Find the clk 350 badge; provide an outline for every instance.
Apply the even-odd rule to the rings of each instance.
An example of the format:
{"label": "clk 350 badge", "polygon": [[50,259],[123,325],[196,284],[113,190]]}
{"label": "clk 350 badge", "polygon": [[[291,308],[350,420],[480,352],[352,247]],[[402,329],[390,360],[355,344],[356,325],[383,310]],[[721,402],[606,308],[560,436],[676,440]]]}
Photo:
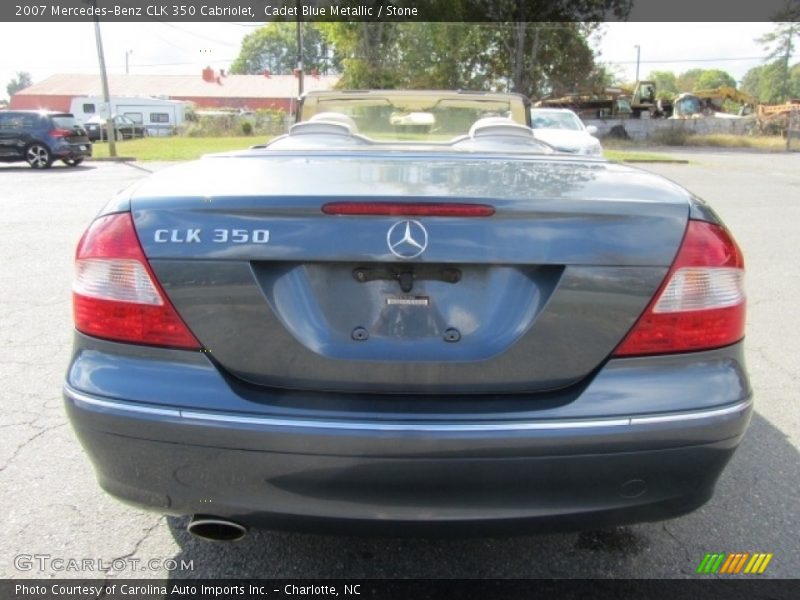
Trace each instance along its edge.
{"label": "clk 350 badge", "polygon": [[[212,229],[210,241],[214,243],[255,244],[265,244],[269,242],[270,234],[268,229]],[[204,234],[203,230],[198,228],[188,228],[186,229],[157,229],[154,233],[154,242],[159,243],[202,243]]]}

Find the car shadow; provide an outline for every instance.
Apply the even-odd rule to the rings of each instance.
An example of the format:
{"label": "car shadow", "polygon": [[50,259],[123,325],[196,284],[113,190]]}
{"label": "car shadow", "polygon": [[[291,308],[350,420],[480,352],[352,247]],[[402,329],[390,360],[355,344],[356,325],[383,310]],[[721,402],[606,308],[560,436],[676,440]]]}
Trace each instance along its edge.
{"label": "car shadow", "polygon": [[170,579],[201,578],[522,578],[678,578],[697,577],[696,569],[707,552],[773,552],[775,557],[762,577],[796,577],[797,543],[796,491],[800,475],[800,454],[781,431],[756,413],[744,441],[721,477],[713,499],[698,511],[673,520],[579,533],[522,535],[514,537],[451,538],[361,537],[305,534],[254,530],[243,540],[232,544],[198,541],[186,532],[187,518],[167,518],[171,533],[181,549],[174,557],[179,567],[191,560],[191,567],[172,571]]}

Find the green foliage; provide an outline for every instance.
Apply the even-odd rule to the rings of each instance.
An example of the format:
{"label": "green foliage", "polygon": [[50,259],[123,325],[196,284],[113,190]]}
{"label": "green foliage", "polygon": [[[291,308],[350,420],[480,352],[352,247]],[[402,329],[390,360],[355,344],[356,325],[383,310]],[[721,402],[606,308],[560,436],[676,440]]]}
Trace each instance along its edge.
{"label": "green foliage", "polygon": [[793,54],[795,45],[794,38],[800,34],[800,25],[797,21],[800,15],[795,14],[792,21],[776,23],[773,31],[760,37],[756,41],[762,44],[769,53],[768,58],[773,61],[784,58]]}
{"label": "green foliage", "polygon": [[702,74],[704,70],[700,68],[693,68],[682,73],[676,78],[676,83],[679,93],[690,92],[696,89],[696,83]]}
{"label": "green foliage", "polygon": [[324,36],[336,49],[341,59],[343,74],[338,86],[347,89],[385,89],[399,86],[399,72],[403,62],[398,54],[398,45],[399,29],[412,24],[384,22],[334,22],[317,24]]}
{"label": "green foliage", "polygon": [[[496,90],[509,90],[536,97],[554,93],[559,94],[591,86],[605,87],[611,83],[612,76],[603,68],[596,65],[589,39],[600,31],[598,23],[611,13],[622,19],[630,12],[632,0],[437,0],[431,0],[425,8],[433,22],[417,22],[384,20],[372,22],[344,21],[317,21],[303,24],[304,66],[325,72],[327,67],[342,74],[339,87],[347,89],[422,88]],[[266,68],[275,73],[289,73],[296,65],[296,25],[292,23],[270,23],[246,37],[239,55],[231,69],[231,73],[257,73]],[[358,3],[341,0],[340,6],[353,6]],[[450,22],[442,22],[445,14]]]}
{"label": "green foliage", "polygon": [[787,8],[780,12],[775,19],[782,22],[776,23],[773,31],[756,40],[764,45],[765,49],[769,52],[768,58],[771,68],[763,73],[762,82],[757,85],[767,97],[772,98],[771,102],[782,102],[796,96],[796,91],[793,87],[792,81],[793,75],[789,63],[795,49],[795,38],[800,35],[800,5],[791,6],[787,4]]}
{"label": "green foliage", "polygon": [[731,75],[724,71],[719,69],[706,69],[699,75],[694,84],[693,91],[723,87],[736,87],[736,81]]}
{"label": "green foliage", "polygon": [[507,29],[498,29],[496,33],[496,47],[500,50],[502,72],[511,73],[511,90],[529,96],[539,97],[549,94],[558,96],[571,91],[593,87],[600,77],[595,69],[593,52],[587,39],[596,26],[582,23],[514,23]]}
{"label": "green foliage", "polygon": [[725,87],[736,87],[736,80],[726,71],[718,69],[709,69],[695,68],[686,71],[677,76],[672,71],[653,71],[647,77],[656,82],[657,90],[657,96],[661,99],[671,99],[680,93]]}
{"label": "green foliage", "polygon": [[653,71],[648,74],[648,79],[654,81],[656,85],[656,94],[658,99],[667,100],[673,99],[679,92],[677,84],[677,79],[674,73],[670,71]]}
{"label": "green foliage", "polygon": [[595,58],[587,38],[598,29],[596,24],[523,22],[519,23],[359,23],[338,22],[319,24],[325,36],[342,56],[343,74],[339,86],[346,89],[382,88],[499,90],[518,92],[535,98],[548,94],[560,94],[589,86],[605,87],[611,83],[611,74],[595,64]]}
{"label": "green foliage", "polygon": [[758,98],[763,103],[778,103],[790,98],[800,98],[800,62],[790,67],[786,88],[784,92],[784,69],[782,61],[778,60],[749,70],[744,76],[742,84],[742,90],[749,94]]}
{"label": "green foliage", "polygon": [[[272,22],[265,25],[244,38],[239,54],[231,66],[230,72],[236,74],[256,74],[268,70],[274,74],[291,74],[297,66],[297,24]],[[316,68],[320,73],[326,73],[330,70],[336,70],[338,61],[316,24],[302,22],[303,65],[306,72]]]}
{"label": "green foliage", "polygon": [[475,24],[461,23],[439,23],[404,24],[398,31],[398,48],[403,58],[402,63],[396,66],[401,86],[413,89],[489,89],[489,72],[485,63],[486,32]]}
{"label": "green foliage", "polygon": [[17,77],[10,80],[6,87],[7,93],[9,97],[22,90],[28,87],[32,84],[32,79],[30,73],[21,71],[16,73]]}

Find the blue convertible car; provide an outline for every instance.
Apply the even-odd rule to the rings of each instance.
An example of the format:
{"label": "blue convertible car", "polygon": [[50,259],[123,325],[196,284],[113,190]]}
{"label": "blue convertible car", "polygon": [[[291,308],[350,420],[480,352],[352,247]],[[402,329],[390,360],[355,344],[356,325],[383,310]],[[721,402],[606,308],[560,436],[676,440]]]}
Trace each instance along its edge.
{"label": "blue convertible car", "polygon": [[91,224],[77,247],[74,292],[75,346],[64,389],[67,410],[105,491],[129,503],[173,515],[194,515],[188,528],[199,537],[233,540],[255,527],[381,531],[572,529],[669,518],[696,509],[710,498],[719,475],[745,433],[753,404],[743,358],[745,308],[743,258],[732,236],[708,206],[679,186],[658,176],[595,158],[559,153],[533,136],[524,99],[510,94],[384,92],[325,92],[306,97],[300,122],[265,146],[206,158],[160,171],[116,196]]}

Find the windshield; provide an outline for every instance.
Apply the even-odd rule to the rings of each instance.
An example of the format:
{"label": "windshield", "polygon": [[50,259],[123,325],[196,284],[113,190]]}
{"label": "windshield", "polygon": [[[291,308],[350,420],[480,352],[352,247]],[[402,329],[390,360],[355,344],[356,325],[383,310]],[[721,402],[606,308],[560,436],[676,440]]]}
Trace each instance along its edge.
{"label": "windshield", "polygon": [[539,111],[535,109],[531,111],[533,124],[534,129],[556,129],[580,131],[583,129],[582,125],[577,116],[570,112]]}
{"label": "windshield", "polygon": [[372,139],[386,141],[444,141],[468,134],[472,125],[480,119],[488,117],[507,117],[525,126],[524,105],[521,97],[509,94],[460,94],[456,92],[410,92],[383,91],[363,93],[334,93],[327,95],[309,96],[304,102],[300,121],[306,121],[321,113],[337,113],[351,118],[355,131]]}

